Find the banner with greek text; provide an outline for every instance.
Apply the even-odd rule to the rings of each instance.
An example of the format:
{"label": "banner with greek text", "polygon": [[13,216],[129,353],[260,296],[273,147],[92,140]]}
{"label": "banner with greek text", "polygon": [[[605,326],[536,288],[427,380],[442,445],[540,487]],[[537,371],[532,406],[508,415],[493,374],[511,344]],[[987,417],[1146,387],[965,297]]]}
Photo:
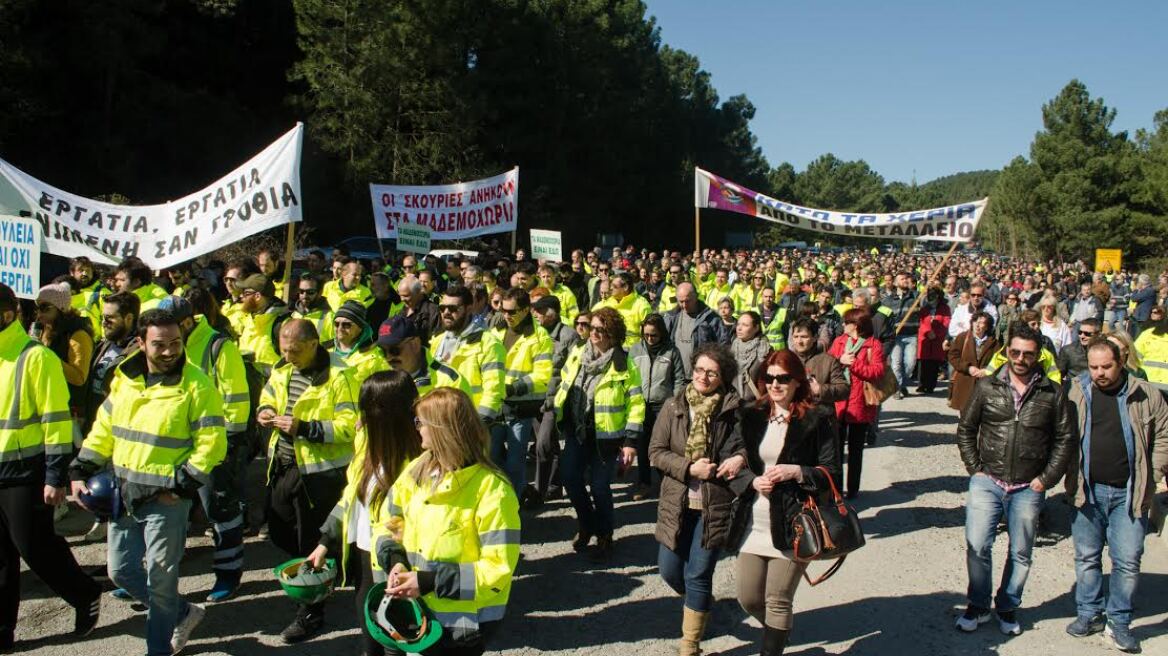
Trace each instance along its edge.
{"label": "banner with greek text", "polygon": [[761,219],[823,234],[923,241],[966,242],[972,239],[988,203],[988,199],[931,209],[881,214],[852,213],[809,208],[774,199],[741,186],[701,169],[695,169],[695,206],[741,213]]}
{"label": "banner with greek text", "polygon": [[9,286],[19,298],[35,300],[40,287],[41,230],[39,225],[32,219],[0,215],[0,283]]}
{"label": "banner with greek text", "polygon": [[517,229],[517,211],[519,172],[516,168],[491,178],[449,185],[409,186],[370,184],[371,197],[376,231],[379,238],[395,238],[398,224],[426,224],[430,229],[433,240],[458,239],[482,235],[509,232]]}
{"label": "banner with greek text", "polygon": [[[96,262],[114,264],[129,256],[137,256],[155,270],[182,263],[269,228],[303,220],[299,171],[303,137],[303,124],[297,126],[245,163],[206,188],[182,198],[157,205],[129,206],[115,205],[71,194],[38,180],[0,159],[0,199],[15,197],[17,202],[6,202],[0,209],[12,214],[27,211],[39,223],[46,252],[66,257],[87,256]],[[10,185],[15,194],[6,194],[5,185]]]}

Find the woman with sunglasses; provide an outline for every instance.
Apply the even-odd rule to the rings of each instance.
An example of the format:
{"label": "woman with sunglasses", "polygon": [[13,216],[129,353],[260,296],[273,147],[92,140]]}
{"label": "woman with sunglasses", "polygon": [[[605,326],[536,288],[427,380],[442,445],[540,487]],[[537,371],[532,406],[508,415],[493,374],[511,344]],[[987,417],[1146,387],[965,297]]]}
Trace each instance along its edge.
{"label": "woman with sunglasses", "polygon": [[611,483],[618,463],[622,471],[629,467],[636,456],[636,444],[643,429],[645,405],[638,368],[622,347],[625,336],[625,322],[614,308],[606,307],[591,312],[589,342],[569,354],[562,371],[561,383],[554,397],[556,420],[565,438],[565,447],[560,459],[560,476],[577,516],[578,530],[572,541],[573,550],[585,552],[595,536],[596,545],[591,555],[597,561],[607,561],[611,556],[613,547],[614,511]]}
{"label": "woman with sunglasses", "polygon": [[[370,518],[379,514],[386,500],[387,492],[408,463],[422,453],[422,442],[414,423],[413,405],[419,396],[410,374],[394,370],[374,373],[361,384],[358,403],[360,422],[354,438],[354,456],[348,467],[346,487],[340,499],[322,527],[320,544],[308,558],[315,568],[322,569],[328,555],[339,555],[342,584],[349,578],[357,587],[356,604],[358,623],[362,628],[364,656],[381,656],[383,647],[369,635],[364,622],[365,595],[375,582],[371,557],[373,526]],[[384,575],[379,573],[378,579],[384,580]]]}
{"label": "woman with sunglasses", "polygon": [[680,654],[694,656],[700,653],[700,643],[713,601],[713,575],[720,552],[733,546],[729,540],[734,499],[746,491],[746,479],[734,480],[746,463],[746,452],[740,420],[743,402],[733,386],[738,374],[737,363],[727,347],[719,344],[709,344],[699,347],[693,358],[692,382],[665,403],[658,417],[649,446],[651,463],[663,473],[657,516],[656,538],[659,543],[658,567],[662,577],[671,588],[684,597]]}
{"label": "woman with sunglasses", "polygon": [[756,409],[743,417],[743,427],[749,466],[734,484],[745,484],[746,493],[740,507],[750,509],[735,518],[735,544],[742,539],[736,566],[738,599],[743,608],[764,626],[761,654],[768,656],[782,654],[793,624],[793,597],[807,565],[792,560],[792,536],[790,527],[805,498],[828,489],[827,477],[817,467],[825,467],[835,479],[839,479],[838,436],[831,410],[812,401],[809,381],[803,364],[793,352],[783,349],[769,355],[756,381],[762,397],[756,404]]}
{"label": "woman with sunglasses", "polygon": [[[520,548],[520,521],[517,497],[507,476],[497,469],[488,456],[489,434],[466,393],[452,388],[439,388],[416,402],[414,421],[421,438],[422,454],[406,466],[374,516],[374,552],[380,569],[388,573],[386,594],[402,598],[421,599],[444,629],[440,642],[422,653],[432,655],[480,655],[504,618]],[[386,654],[401,654],[396,649],[387,649]]]}
{"label": "woman with sunglasses", "polygon": [[841,423],[838,458],[842,465],[843,460],[842,453],[845,441],[847,446],[847,474],[844,487],[848,498],[855,498],[859,491],[865,438],[872,423],[876,418],[878,406],[868,405],[865,400],[863,386],[865,382],[878,382],[884,374],[884,355],[880,341],[874,338],[872,317],[866,309],[853,308],[844,314],[844,334],[835,340],[829,352],[840,361],[851,387],[848,398],[836,402],[836,411]]}

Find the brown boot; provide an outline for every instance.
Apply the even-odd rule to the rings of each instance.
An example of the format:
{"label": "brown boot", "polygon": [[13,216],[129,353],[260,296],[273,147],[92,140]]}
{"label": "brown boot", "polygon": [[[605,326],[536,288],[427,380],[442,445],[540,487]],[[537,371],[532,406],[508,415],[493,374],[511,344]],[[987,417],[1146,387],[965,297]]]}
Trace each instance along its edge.
{"label": "brown boot", "polygon": [[708,618],[708,613],[696,611],[683,606],[682,637],[679,644],[679,656],[697,656],[701,655],[700,643]]}

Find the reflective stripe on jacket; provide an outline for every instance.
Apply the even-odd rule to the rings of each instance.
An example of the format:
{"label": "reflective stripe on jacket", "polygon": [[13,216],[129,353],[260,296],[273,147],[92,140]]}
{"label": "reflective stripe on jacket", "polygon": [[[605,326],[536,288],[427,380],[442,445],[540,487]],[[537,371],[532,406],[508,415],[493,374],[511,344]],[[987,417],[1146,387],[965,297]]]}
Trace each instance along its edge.
{"label": "reflective stripe on jacket", "polygon": [[[504,368],[505,372],[505,385],[508,395],[504,401],[541,401],[545,398],[552,375],[552,363],[554,344],[544,328],[531,322],[532,333],[528,335],[521,335],[505,352]],[[498,329],[492,332],[503,343],[505,329]]]}
{"label": "reflective stripe on jacket", "polygon": [[[471,388],[470,397],[480,416],[486,421],[494,420],[500,414],[505,393],[505,369],[506,351],[501,341],[488,331],[470,324],[459,337],[456,349],[446,364],[458,372]],[[430,340],[430,353],[437,355],[445,333],[439,333]]]}
{"label": "reflective stripe on jacket", "polygon": [[[194,329],[187,338],[185,349],[187,360],[209,376],[222,396],[226,434],[231,435],[246,432],[251,408],[251,402],[245,365],[237,345],[230,339],[211,328],[204,317],[199,316]],[[214,362],[212,345],[216,339],[222,340]]]}
{"label": "reflective stripe on jacket", "polygon": [[[619,350],[613,356],[613,361],[602,374],[596,387],[594,399],[596,438],[603,439],[631,438],[642,433],[646,408],[639,371],[631,357]],[[576,348],[570,353],[564,366],[561,384],[554,401],[557,422],[563,420],[565,403],[570,389],[580,372],[584,345]]]}
{"label": "reflective stripe on jacket", "polygon": [[639,340],[642,321],[650,314],[652,310],[648,302],[642,297],[634,292],[631,292],[619,302],[611,296],[600,303],[599,307],[609,307],[615,309],[621,316],[626,328],[626,335],[623,344],[625,351]]}
{"label": "reflective stripe on jacket", "polygon": [[781,350],[786,348],[786,338],[787,318],[788,312],[787,308],[778,307],[770,322],[765,325],[763,332],[771,348],[775,350]]}
{"label": "reflective stripe on jacket", "polygon": [[0,438],[0,482],[7,485],[26,484],[62,487],[68,483],[67,469],[73,450],[72,436],[73,422],[69,407],[69,393],[60,360],[52,351],[29,338],[20,322],[14,321],[0,333],[0,379],[6,382],[0,389]]}
{"label": "reflective stripe on jacket", "polygon": [[288,307],[281,302],[274,302],[264,312],[255,314],[241,313],[238,318],[239,331],[238,342],[239,348],[244,357],[251,357],[262,374],[269,376],[274,365],[282,359],[278,351],[278,331],[280,326],[289,316]]}

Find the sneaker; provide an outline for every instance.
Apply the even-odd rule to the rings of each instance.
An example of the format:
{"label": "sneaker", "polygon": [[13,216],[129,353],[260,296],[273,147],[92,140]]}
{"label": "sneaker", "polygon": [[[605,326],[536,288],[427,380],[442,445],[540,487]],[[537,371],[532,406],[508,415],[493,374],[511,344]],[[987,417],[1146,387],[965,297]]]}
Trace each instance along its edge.
{"label": "sneaker", "polygon": [[106,540],[107,534],[108,523],[101,521],[95,521],[89,531],[84,535],[83,540],[87,542],[101,542]]}
{"label": "sneaker", "polygon": [[241,575],[237,572],[230,573],[216,573],[216,580],[211,590],[205,600],[213,603],[224,601],[232,597],[240,586],[240,581]]}
{"label": "sneaker", "polygon": [[100,613],[100,595],[87,605],[75,608],[75,621],[73,635],[78,638],[88,636],[95,628],[98,622]]}
{"label": "sneaker", "polygon": [[109,592],[110,596],[121,601],[133,601],[134,597],[124,588],[117,588]]}
{"label": "sneaker", "polygon": [[1091,617],[1078,616],[1075,620],[1066,627],[1066,631],[1069,635],[1079,638],[1086,637],[1104,630],[1106,623],[1104,616],[1100,613]]}
{"label": "sneaker", "polygon": [[295,618],[281,633],[282,640],[288,644],[294,644],[308,640],[320,632],[323,627],[323,614],[310,612],[306,606],[301,605]]}
{"label": "sneaker", "polygon": [[178,654],[187,644],[192,634],[195,629],[203,619],[205,614],[205,610],[201,605],[190,603],[187,606],[187,613],[179,622],[174,629],[171,642],[172,654]]}
{"label": "sneaker", "polygon": [[1000,631],[1006,635],[1016,636],[1021,634],[1022,630],[1020,625],[1017,621],[1016,615],[1016,611],[999,611],[997,614]]}
{"label": "sneaker", "polygon": [[964,632],[973,632],[977,630],[979,626],[986,623],[990,620],[991,616],[988,610],[970,605],[968,605],[963,615],[958,618],[956,622],[956,628]]}
{"label": "sneaker", "polygon": [[1128,627],[1120,627],[1111,622],[1107,622],[1103,634],[1103,640],[1105,644],[1118,650],[1127,653],[1140,653],[1140,644]]}

